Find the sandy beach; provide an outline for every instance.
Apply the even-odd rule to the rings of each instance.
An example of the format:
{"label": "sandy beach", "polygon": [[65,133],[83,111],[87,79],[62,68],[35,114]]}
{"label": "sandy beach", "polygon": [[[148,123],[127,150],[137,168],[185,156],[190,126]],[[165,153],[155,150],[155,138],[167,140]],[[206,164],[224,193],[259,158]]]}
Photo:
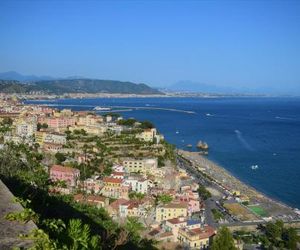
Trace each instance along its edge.
{"label": "sandy beach", "polygon": [[214,162],[199,154],[199,152],[191,152],[179,149],[178,154],[191,161],[196,168],[203,173],[207,174],[210,177],[218,184],[223,187],[227,190],[232,194],[237,191],[241,194],[241,197],[245,196],[249,198],[249,204],[258,204],[262,207],[267,211],[269,215],[273,216],[290,215],[294,215],[295,213],[292,208],[281,202],[273,199],[258,191],[252,187],[244,183],[234,176],[228,171]]}

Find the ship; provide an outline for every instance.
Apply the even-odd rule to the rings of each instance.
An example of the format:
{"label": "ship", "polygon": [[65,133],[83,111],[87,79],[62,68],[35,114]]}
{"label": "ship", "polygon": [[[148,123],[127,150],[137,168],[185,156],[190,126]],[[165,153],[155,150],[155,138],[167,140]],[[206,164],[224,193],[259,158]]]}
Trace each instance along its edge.
{"label": "ship", "polygon": [[96,106],[94,109],[94,110],[99,111],[108,111],[112,109],[108,107],[104,107]]}

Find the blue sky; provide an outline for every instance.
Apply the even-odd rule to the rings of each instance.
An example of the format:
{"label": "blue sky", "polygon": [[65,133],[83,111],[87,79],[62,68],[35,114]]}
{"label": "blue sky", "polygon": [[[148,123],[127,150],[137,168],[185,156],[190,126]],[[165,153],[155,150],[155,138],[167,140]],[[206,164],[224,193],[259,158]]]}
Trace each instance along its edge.
{"label": "blue sky", "polygon": [[24,74],[48,75],[60,77],[77,75],[102,79],[113,79],[147,83],[153,86],[166,86],[181,80],[189,80],[202,83],[243,88],[257,88],[266,87],[296,91],[300,91],[300,1],[97,1],[6,1],[0,0],[0,72],[14,70]]}

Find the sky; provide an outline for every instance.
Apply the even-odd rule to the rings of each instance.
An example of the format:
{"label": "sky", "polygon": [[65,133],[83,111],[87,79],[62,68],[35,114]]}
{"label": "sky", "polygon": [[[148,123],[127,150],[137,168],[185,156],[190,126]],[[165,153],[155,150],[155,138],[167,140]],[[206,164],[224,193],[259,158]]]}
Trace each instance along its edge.
{"label": "sky", "polygon": [[47,75],[56,77],[81,76],[102,79],[111,79],[146,83],[152,86],[168,86],[179,81],[186,80],[201,83],[238,88],[249,88],[253,89],[266,88],[300,92],[300,1],[183,1],[148,1],[54,1],[28,1],[0,0],[0,72],[13,70],[24,74]]}

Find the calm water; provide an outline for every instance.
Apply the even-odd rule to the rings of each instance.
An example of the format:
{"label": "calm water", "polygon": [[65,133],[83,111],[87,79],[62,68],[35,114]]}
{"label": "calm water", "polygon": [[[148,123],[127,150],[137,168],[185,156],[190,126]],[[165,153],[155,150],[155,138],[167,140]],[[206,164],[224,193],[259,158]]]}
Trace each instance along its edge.
{"label": "calm water", "polygon": [[[164,134],[167,140],[180,148],[186,149],[187,144],[195,145],[198,140],[204,140],[209,144],[210,148],[209,158],[220,164],[243,181],[274,198],[296,207],[300,207],[300,98],[223,98],[211,99],[189,98],[141,98],[100,99],[66,100],[59,100],[48,103],[61,105],[78,105],[71,108],[75,110],[83,110],[92,109],[92,107],[84,107],[84,105],[101,106],[124,106],[157,107],[194,111],[195,114],[171,111],[155,110],[135,110],[122,113],[124,117],[134,117],[140,120],[149,120],[155,123],[160,132]],[[258,169],[252,170],[251,165],[258,165]],[[39,103],[47,103],[47,101],[39,101]]]}

